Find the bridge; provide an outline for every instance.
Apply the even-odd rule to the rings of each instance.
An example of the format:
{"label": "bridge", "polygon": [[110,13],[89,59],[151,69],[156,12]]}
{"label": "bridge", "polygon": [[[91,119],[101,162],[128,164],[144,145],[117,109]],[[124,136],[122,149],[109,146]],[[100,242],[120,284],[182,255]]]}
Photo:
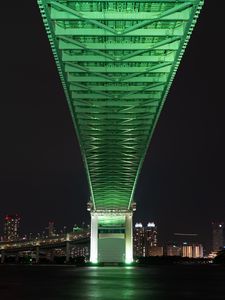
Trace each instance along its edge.
{"label": "bridge", "polygon": [[91,250],[90,261],[94,263],[99,262],[124,262],[129,263],[133,261],[132,232],[132,216],[135,209],[134,194],[139,174],[152,136],[164,103],[204,1],[202,0],[79,0],[37,0],[64,90],[78,139],[90,189],[90,201],[88,205],[91,215]]}
{"label": "bridge", "polygon": [[66,249],[63,251],[65,254],[65,262],[69,262],[71,257],[71,247],[83,247],[85,246],[89,248],[90,240],[90,234],[89,230],[83,230],[82,232],[76,233],[73,232],[65,234],[62,234],[54,236],[42,238],[24,239],[9,241],[4,241],[0,242],[0,263],[4,263],[7,257],[7,256],[14,255],[16,259],[15,260],[19,259],[21,253],[31,252],[35,253],[35,260],[37,264],[39,261],[41,251],[48,251],[52,249]]}

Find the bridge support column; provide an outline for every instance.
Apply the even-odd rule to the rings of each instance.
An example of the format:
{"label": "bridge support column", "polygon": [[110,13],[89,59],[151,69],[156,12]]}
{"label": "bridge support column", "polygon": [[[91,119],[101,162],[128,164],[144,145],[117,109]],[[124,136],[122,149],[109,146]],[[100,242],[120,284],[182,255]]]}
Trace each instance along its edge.
{"label": "bridge support column", "polygon": [[38,245],[36,248],[36,263],[39,263],[40,255],[40,249]]}
{"label": "bridge support column", "polygon": [[133,219],[133,214],[131,211],[130,213],[126,213],[125,220],[125,263],[129,263],[133,262]]}
{"label": "bridge support column", "polygon": [[19,263],[20,255],[19,251],[18,253],[17,251],[15,258],[15,262],[18,263]]}
{"label": "bridge support column", "polygon": [[90,262],[95,263],[129,263],[133,262],[133,229],[132,224],[133,210],[121,210],[113,209],[111,210],[96,210],[91,212],[91,229],[90,252]]}
{"label": "bridge support column", "polygon": [[66,241],[66,263],[69,263],[70,259],[70,242],[68,241]]}
{"label": "bridge support column", "polygon": [[97,213],[91,213],[91,231],[90,248],[90,262],[95,263],[99,262],[98,261],[98,217]]}
{"label": "bridge support column", "polygon": [[2,251],[1,254],[1,264],[4,264],[5,260],[5,251]]}

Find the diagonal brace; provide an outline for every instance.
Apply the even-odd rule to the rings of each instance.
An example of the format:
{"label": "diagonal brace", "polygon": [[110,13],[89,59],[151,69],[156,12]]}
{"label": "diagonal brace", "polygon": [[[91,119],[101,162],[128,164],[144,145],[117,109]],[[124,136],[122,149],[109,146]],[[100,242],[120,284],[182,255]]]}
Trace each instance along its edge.
{"label": "diagonal brace", "polygon": [[93,74],[99,77],[107,79],[113,82],[116,81],[111,77],[101,73],[95,72],[90,71],[88,68],[78,65],[80,64],[70,63],[69,62],[66,64],[81,70],[85,72]]}
{"label": "diagonal brace", "polygon": [[141,90],[139,90],[132,92],[128,93],[124,93],[120,98],[122,98],[126,96],[128,96],[142,92],[149,90],[151,90],[153,88],[164,85],[164,83],[156,83],[158,84],[153,84],[148,86]]}
{"label": "diagonal brace", "polygon": [[153,23],[160,20],[164,17],[165,17],[174,13],[188,8],[189,7],[190,7],[194,4],[190,3],[184,3],[182,4],[177,6],[177,5],[171,9],[168,10],[160,14],[156,17],[154,19],[148,20],[143,21],[130,27],[126,29],[122,32],[121,31],[120,35],[124,35],[124,34],[128,33],[145,26]]}
{"label": "diagonal brace", "polygon": [[140,55],[144,53],[152,50],[158,47],[175,42],[176,41],[180,40],[180,38],[179,37],[176,37],[172,38],[168,38],[160,42],[155,43],[155,44],[148,48],[147,49],[134,51],[134,52],[129,54],[125,56],[120,58],[121,59],[116,59],[119,61],[123,61],[130,58]]}
{"label": "diagonal brace", "polygon": [[110,32],[114,34],[117,34],[117,31],[112,28],[109,27],[98,21],[94,20],[87,19],[82,13],[78,12],[75,10],[68,7],[67,6],[54,1],[52,1],[50,2],[53,7],[57,9],[57,8],[69,13],[73,14],[81,20],[86,21],[86,22],[99,27]]}
{"label": "diagonal brace", "polygon": [[90,49],[85,45],[74,39],[62,36],[59,36],[59,39],[64,40],[66,42],[74,44],[80,47],[85,50],[89,50],[94,53],[99,54],[97,55],[103,56],[107,58],[112,60],[113,62],[114,58],[113,57],[99,50],[91,49]]}
{"label": "diagonal brace", "polygon": [[143,74],[149,73],[154,70],[155,70],[168,66],[172,65],[172,62],[167,62],[169,63],[160,63],[150,68],[145,68],[147,69],[143,72],[138,72],[133,74],[129,76],[126,76],[120,79],[121,82],[125,80],[130,79],[134,77],[136,77]]}

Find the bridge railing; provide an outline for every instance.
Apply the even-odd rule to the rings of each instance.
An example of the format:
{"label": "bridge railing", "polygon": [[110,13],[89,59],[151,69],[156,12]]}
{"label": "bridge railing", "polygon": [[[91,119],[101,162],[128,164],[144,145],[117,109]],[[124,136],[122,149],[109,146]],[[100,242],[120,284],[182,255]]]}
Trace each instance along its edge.
{"label": "bridge railing", "polygon": [[11,241],[4,241],[0,242],[0,250],[18,248],[41,246],[59,244],[69,241],[69,242],[81,240],[90,237],[90,232],[88,231],[82,231],[84,232],[74,233],[75,232],[65,234],[61,234],[61,235],[44,238],[35,238],[30,240],[24,239],[17,240]]}

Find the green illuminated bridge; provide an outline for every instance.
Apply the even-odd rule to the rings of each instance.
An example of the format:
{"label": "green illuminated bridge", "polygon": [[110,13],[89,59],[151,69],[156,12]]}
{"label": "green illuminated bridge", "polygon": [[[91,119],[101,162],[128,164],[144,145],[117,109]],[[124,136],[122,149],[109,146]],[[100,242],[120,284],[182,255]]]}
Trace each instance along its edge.
{"label": "green illuminated bridge", "polygon": [[89,206],[91,213],[91,261],[132,261],[132,213],[134,206],[133,198],[136,184],[148,146],[165,100],[185,49],[203,4],[203,0],[88,0],[53,0],[37,0],[68,103],[78,138],[87,175],[91,194]]}

